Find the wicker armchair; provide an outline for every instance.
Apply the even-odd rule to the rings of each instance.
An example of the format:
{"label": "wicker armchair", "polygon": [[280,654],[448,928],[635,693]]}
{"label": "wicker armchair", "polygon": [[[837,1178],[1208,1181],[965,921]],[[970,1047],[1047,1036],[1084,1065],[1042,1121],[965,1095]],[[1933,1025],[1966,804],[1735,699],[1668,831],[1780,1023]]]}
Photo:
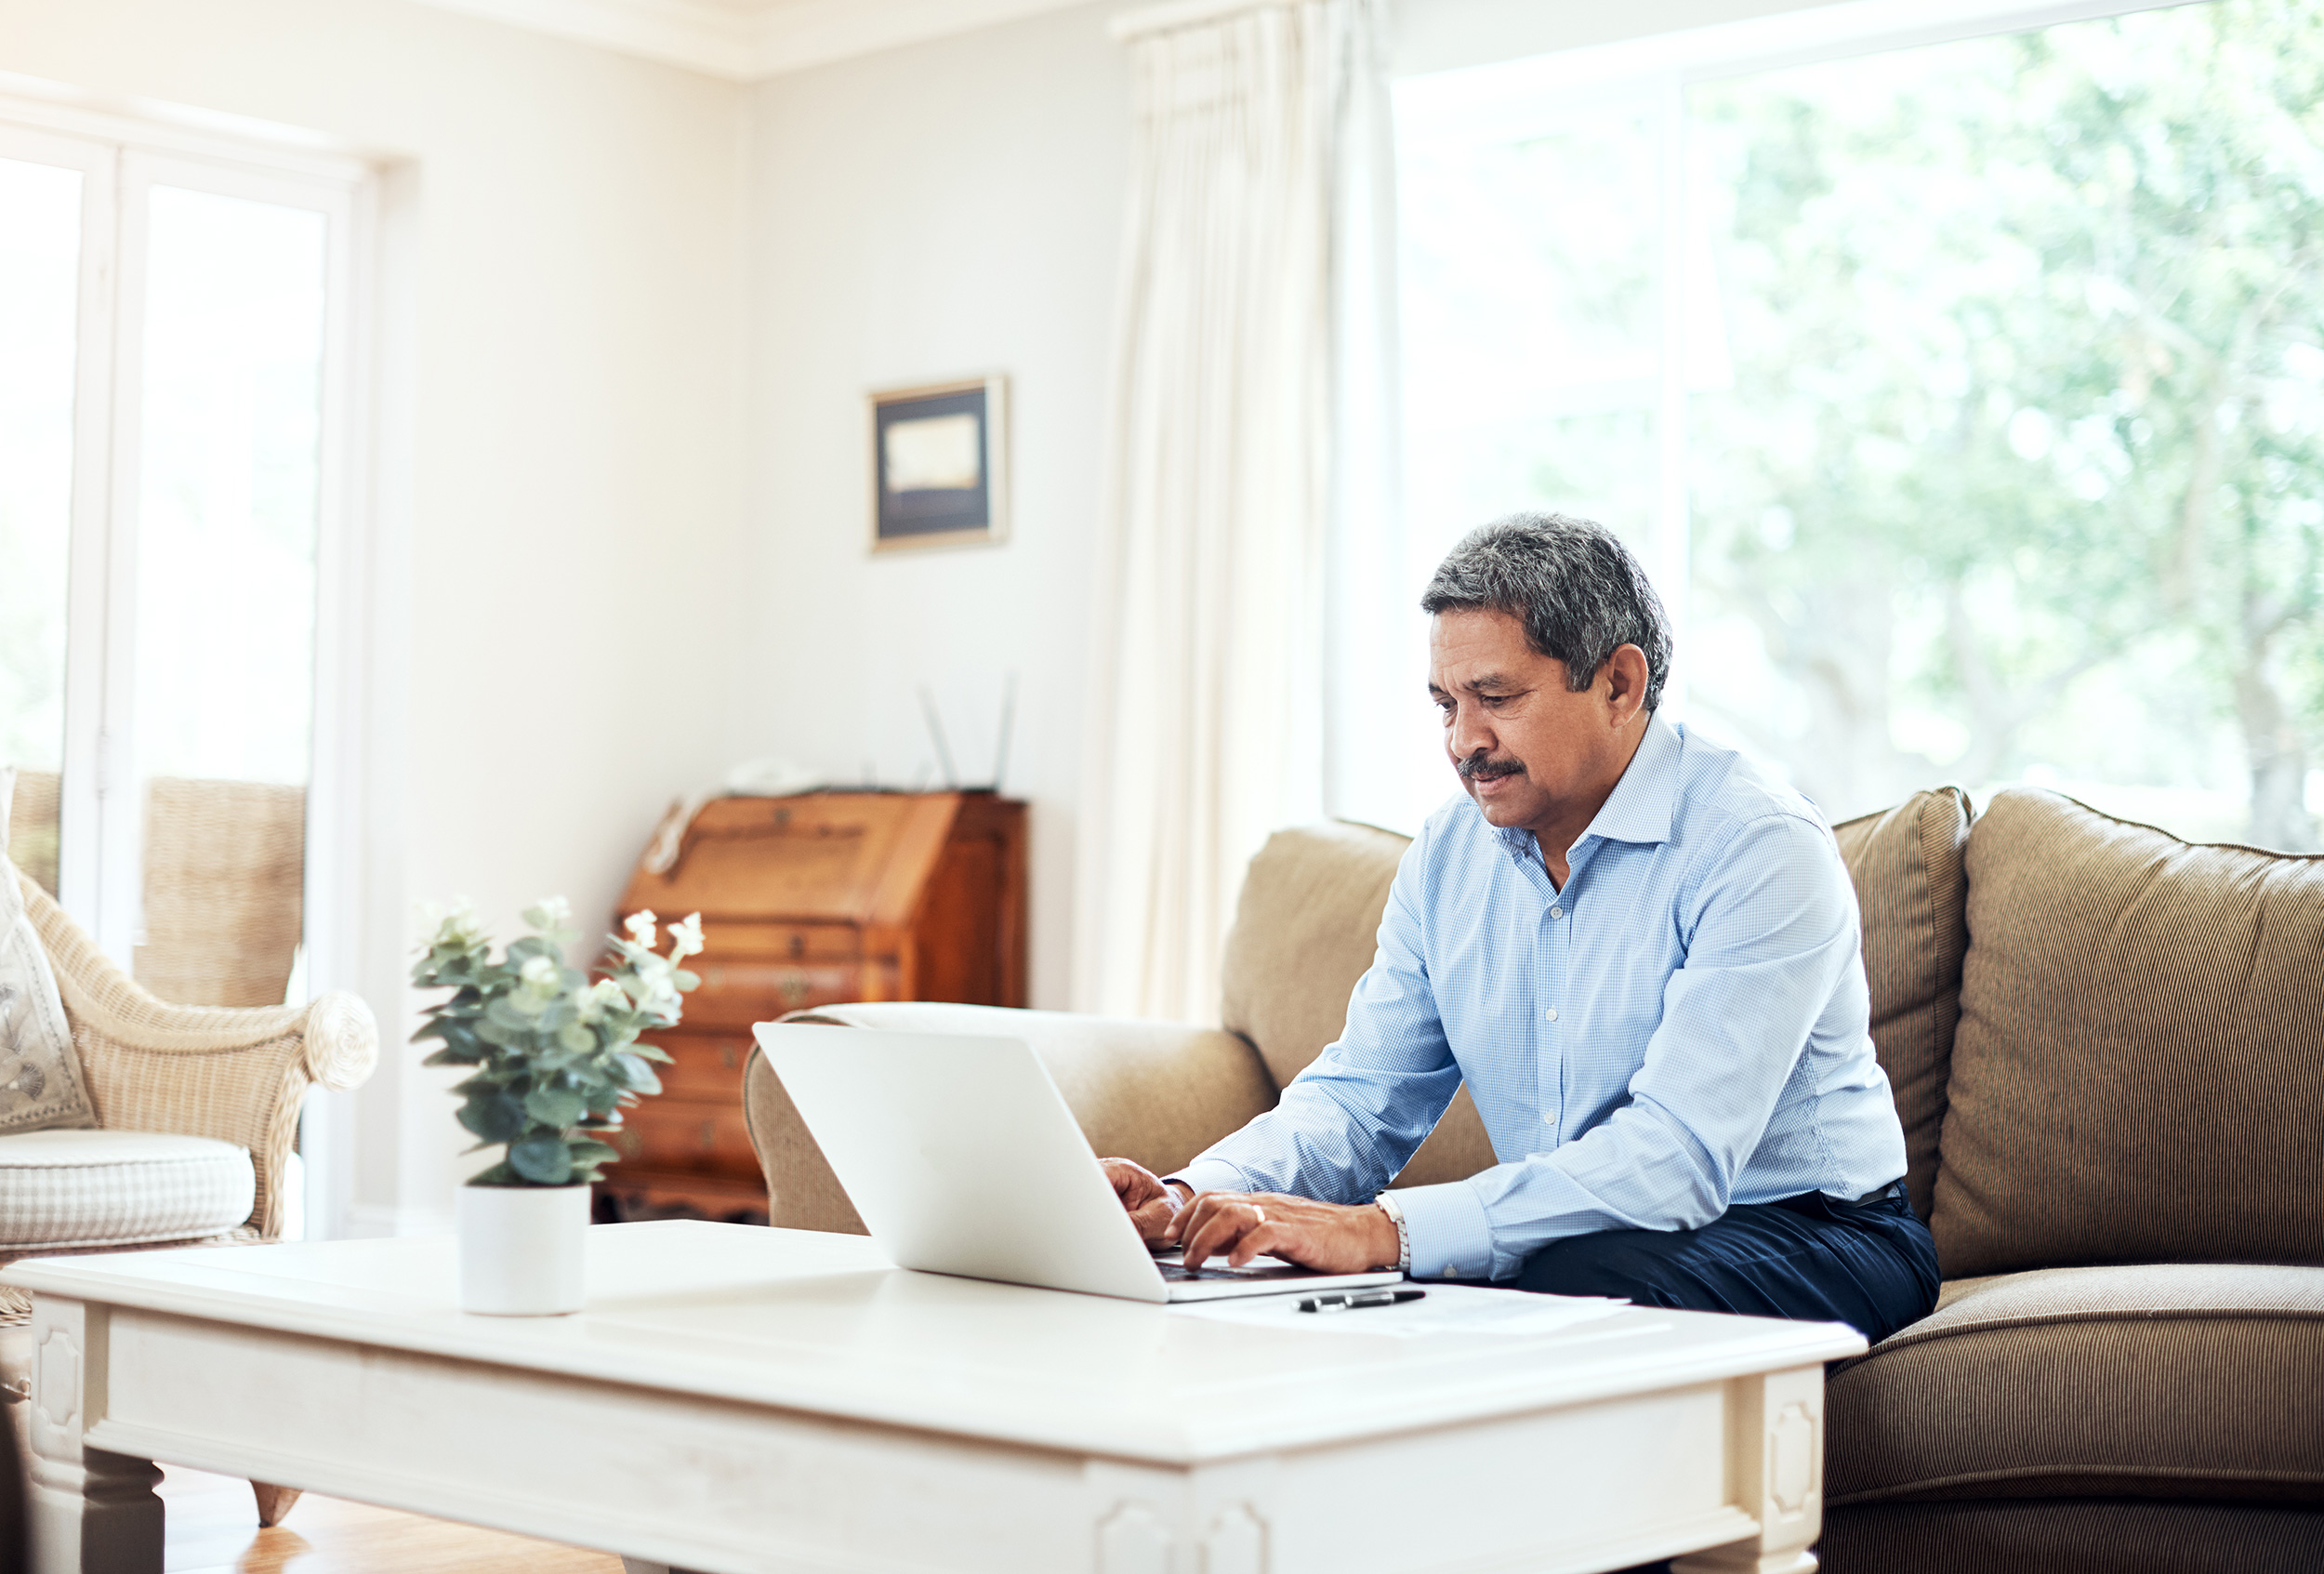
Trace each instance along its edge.
{"label": "wicker armchair", "polygon": [[[225,1233],[86,1250],[127,1250],[271,1239],[280,1236],[285,1218],[284,1179],[296,1142],[302,1097],[310,1084],[343,1091],[362,1084],[376,1065],[378,1035],[370,1007],[352,994],[331,992],[306,1005],[244,1009],[175,1005],[156,998],[113,965],[33,879],[0,864],[0,878],[19,878],[26,909],[52,968],[99,1129],[214,1139],[248,1150],[256,1183],[249,1217]],[[253,1482],[262,1524],[276,1524],[298,1494]],[[0,1329],[29,1321],[31,1301],[20,1291],[0,1286]],[[22,1257],[60,1254],[57,1249],[20,1243],[0,1247],[0,1264]]]}
{"label": "wicker armchair", "polygon": [[[123,973],[31,878],[19,875],[25,904],[54,971],[84,1077],[101,1129],[183,1134],[226,1141],[248,1150],[257,1180],[253,1211],[234,1236],[246,1240],[279,1237],[284,1219],[283,1179],[295,1146],[301,1101],[309,1085],[348,1091],[365,1081],[376,1062],[377,1031],[371,1009],[354,995],[333,991],[306,1005],[244,1009],[181,1006],[161,1000]],[[0,1286],[0,1324],[23,1321],[31,1307],[20,1292]],[[36,1252],[18,1250],[0,1255],[0,1263]]]}

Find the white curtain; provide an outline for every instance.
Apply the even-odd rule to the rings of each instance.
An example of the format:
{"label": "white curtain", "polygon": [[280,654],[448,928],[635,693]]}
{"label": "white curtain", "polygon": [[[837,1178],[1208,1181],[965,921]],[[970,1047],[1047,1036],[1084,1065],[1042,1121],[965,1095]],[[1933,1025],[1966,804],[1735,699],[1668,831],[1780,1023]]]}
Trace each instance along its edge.
{"label": "white curtain", "polygon": [[1245,865],[1270,830],[1321,813],[1326,741],[1324,568],[1338,473],[1340,286],[1350,249],[1340,232],[1353,161],[1371,161],[1378,143],[1377,0],[1290,0],[1212,8],[1178,7],[1122,19],[1136,70],[1138,124],[1118,319],[1086,794],[1078,856],[1077,1005],[1107,1013],[1216,1021],[1221,948]]}

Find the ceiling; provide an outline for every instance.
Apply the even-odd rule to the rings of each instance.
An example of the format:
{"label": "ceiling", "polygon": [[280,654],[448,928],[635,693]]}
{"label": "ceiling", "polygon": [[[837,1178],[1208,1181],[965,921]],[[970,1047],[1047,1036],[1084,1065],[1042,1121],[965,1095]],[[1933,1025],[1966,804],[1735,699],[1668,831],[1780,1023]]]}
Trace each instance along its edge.
{"label": "ceiling", "polygon": [[1072,6],[1082,0],[421,0],[445,9],[686,67],[732,80],[752,80]]}

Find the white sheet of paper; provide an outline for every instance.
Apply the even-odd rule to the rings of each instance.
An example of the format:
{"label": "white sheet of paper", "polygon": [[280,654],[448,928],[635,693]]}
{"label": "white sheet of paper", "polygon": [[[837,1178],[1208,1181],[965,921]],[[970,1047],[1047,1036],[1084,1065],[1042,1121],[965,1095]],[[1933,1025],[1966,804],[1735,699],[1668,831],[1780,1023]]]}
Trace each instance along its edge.
{"label": "white sheet of paper", "polygon": [[1340,1331],[1407,1338],[1444,1334],[1491,1334],[1537,1338],[1611,1316],[1630,1305],[1622,1300],[1554,1296],[1472,1286],[1414,1286],[1425,1290],[1424,1299],[1397,1305],[1311,1313],[1298,1311],[1299,1294],[1291,1293],[1178,1304],[1169,1308],[1175,1315],[1301,1331]]}

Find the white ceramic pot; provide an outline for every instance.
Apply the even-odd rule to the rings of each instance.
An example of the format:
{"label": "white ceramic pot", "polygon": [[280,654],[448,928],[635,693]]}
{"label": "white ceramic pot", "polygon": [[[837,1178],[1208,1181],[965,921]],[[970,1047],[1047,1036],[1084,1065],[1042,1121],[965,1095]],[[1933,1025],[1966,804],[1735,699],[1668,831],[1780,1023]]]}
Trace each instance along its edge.
{"label": "white ceramic pot", "polygon": [[459,1186],[457,1214],[460,1253],[460,1305],[465,1312],[503,1316],[559,1316],[581,1310],[584,1302],[587,1230],[590,1220],[590,1186],[576,1184],[561,1186]]}

